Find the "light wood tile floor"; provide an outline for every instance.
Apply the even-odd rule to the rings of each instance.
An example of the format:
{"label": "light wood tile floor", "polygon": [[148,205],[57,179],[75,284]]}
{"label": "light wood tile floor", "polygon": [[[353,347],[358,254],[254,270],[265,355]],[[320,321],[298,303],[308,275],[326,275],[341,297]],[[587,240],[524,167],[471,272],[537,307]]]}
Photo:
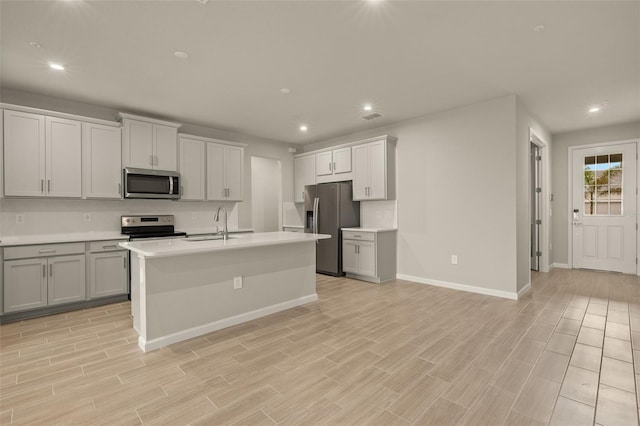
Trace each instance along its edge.
{"label": "light wood tile floor", "polygon": [[640,278],[631,276],[581,271],[556,270],[548,274],[535,274],[531,292],[523,300],[514,301],[400,281],[379,285],[318,275],[320,301],[144,354],[138,349],[127,302],[0,326],[0,424],[121,425],[149,424],[238,425],[311,425],[315,424],[430,425],[545,425],[637,425],[640,372]]}

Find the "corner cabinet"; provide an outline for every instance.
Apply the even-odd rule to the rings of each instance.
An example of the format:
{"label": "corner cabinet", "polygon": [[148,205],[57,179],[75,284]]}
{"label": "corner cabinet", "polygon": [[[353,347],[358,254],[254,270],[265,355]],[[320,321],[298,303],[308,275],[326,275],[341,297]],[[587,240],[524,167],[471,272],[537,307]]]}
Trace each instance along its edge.
{"label": "corner cabinet", "polygon": [[342,238],[343,270],[347,277],[371,282],[380,283],[394,279],[396,275],[396,230],[372,231],[352,228],[343,230]]}
{"label": "corner cabinet", "polygon": [[307,155],[294,158],[294,171],[295,175],[294,180],[294,202],[299,203],[304,202],[304,189],[306,185],[316,185],[316,155]]}
{"label": "corner cabinet", "polygon": [[225,145],[217,143],[207,143],[207,200],[232,201],[243,201],[244,152],[244,147],[232,145]]}
{"label": "corner cabinet", "polygon": [[83,192],[83,198],[102,199],[120,199],[122,195],[122,163],[121,128],[90,123],[82,123],[82,144]]}
{"label": "corner cabinet", "polygon": [[147,118],[123,113],[118,114],[122,118],[123,134],[123,167],[130,167],[173,171],[177,171],[177,131],[181,124]]}
{"label": "corner cabinet", "polygon": [[352,147],[353,159],[353,199],[358,201],[395,199],[395,139],[388,137],[354,146]]}
{"label": "corner cabinet", "polygon": [[9,110],[4,110],[4,174],[5,196],[81,198],[82,194],[81,181],[82,160],[81,155],[81,122],[67,119]]}

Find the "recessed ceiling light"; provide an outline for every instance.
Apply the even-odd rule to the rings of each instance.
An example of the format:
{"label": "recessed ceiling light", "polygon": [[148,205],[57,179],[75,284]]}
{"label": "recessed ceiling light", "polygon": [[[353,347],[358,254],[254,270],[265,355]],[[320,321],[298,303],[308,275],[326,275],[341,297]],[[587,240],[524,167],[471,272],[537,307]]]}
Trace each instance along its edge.
{"label": "recessed ceiling light", "polygon": [[602,109],[598,106],[593,106],[595,107],[591,107],[588,111],[588,112],[593,113],[599,112]]}
{"label": "recessed ceiling light", "polygon": [[306,124],[305,126],[304,124],[300,126],[299,129],[300,131],[305,132],[309,129],[308,128]]}
{"label": "recessed ceiling light", "polygon": [[280,89],[280,91],[282,94],[290,94],[291,92],[292,91],[288,88],[284,88]]}
{"label": "recessed ceiling light", "polygon": [[61,71],[65,69],[63,65],[55,63],[50,62],[49,64],[50,68]]}
{"label": "recessed ceiling light", "polygon": [[372,110],[372,106],[369,104],[367,104],[363,106],[364,111],[370,111]]}
{"label": "recessed ceiling light", "polygon": [[545,28],[545,26],[543,25],[539,25],[535,27],[532,29],[536,32],[542,32]]}
{"label": "recessed ceiling light", "polygon": [[176,51],[175,53],[174,51],[174,56],[180,59],[187,59],[189,58],[189,54],[185,52],[181,51]]}
{"label": "recessed ceiling light", "polygon": [[33,41],[29,43],[30,46],[34,48],[39,48],[43,47],[37,42]]}

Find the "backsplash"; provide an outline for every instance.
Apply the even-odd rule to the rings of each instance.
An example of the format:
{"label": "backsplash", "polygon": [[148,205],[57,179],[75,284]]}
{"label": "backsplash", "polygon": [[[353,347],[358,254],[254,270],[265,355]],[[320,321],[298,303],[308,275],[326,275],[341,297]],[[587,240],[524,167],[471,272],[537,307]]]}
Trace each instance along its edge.
{"label": "backsplash", "polygon": [[398,228],[397,200],[385,200],[383,201],[364,201],[360,203],[360,217],[361,227],[366,228]]}
{"label": "backsplash", "polygon": [[[220,204],[228,210],[228,225],[230,229],[238,228],[238,204],[226,202],[190,202],[159,200],[106,200],[10,199],[4,198],[2,202],[2,209],[0,223],[1,237],[14,237],[36,235],[94,232],[120,232],[120,215],[171,214],[175,216],[175,226],[178,231],[210,230],[214,233],[217,224],[213,219],[215,211]],[[17,223],[17,215],[22,215],[23,223]],[[90,222],[85,219],[86,214],[90,215]]]}

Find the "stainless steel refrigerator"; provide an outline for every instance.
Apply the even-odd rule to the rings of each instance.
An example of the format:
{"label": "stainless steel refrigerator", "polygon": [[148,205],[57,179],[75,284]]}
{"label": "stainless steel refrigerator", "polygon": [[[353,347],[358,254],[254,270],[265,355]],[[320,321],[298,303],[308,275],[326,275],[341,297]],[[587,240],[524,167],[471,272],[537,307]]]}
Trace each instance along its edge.
{"label": "stainless steel refrigerator", "polygon": [[316,272],[336,276],[344,275],[342,267],[342,228],[355,227],[360,226],[360,202],[352,201],[352,181],[325,183],[305,186],[305,233],[331,234],[331,239],[318,240],[316,251]]}

